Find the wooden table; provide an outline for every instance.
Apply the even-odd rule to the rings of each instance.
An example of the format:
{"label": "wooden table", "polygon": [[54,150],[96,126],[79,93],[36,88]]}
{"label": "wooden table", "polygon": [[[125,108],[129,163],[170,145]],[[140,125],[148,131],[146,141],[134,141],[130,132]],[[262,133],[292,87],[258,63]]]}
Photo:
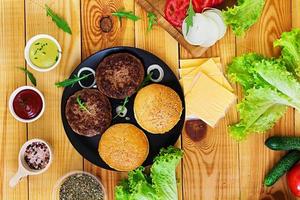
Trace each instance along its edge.
{"label": "wooden table", "polygon": [[[2,200],[42,200],[51,199],[52,190],[53,186],[59,177],[72,170],[86,170],[100,177],[106,188],[109,199],[113,199],[114,187],[126,173],[111,172],[95,166],[82,158],[71,145],[66,136],[61,122],[60,111],[60,102],[63,89],[58,89],[53,85],[56,81],[65,79],[80,62],[92,53],[104,48],[121,45],[132,46],[148,50],[161,58],[177,73],[178,63],[179,58],[186,58],[191,56],[179,46],[177,42],[158,26],[152,32],[146,32],[147,22],[146,13],[132,0],[62,0],[47,2],[52,8],[69,22],[73,32],[71,36],[59,30],[45,13],[42,6],[46,1],[40,0],[0,0],[0,82],[0,131],[0,192]],[[260,199],[294,199],[288,189],[284,178],[280,179],[272,188],[267,188],[262,185],[264,175],[284,153],[267,150],[263,143],[266,138],[274,134],[289,135],[300,134],[300,115],[290,108],[286,114],[269,133],[262,135],[252,135],[246,142],[237,143],[228,136],[227,125],[237,121],[238,116],[234,105],[226,117],[218,125],[215,129],[209,128],[207,137],[199,143],[193,143],[184,132],[177,144],[185,150],[185,156],[178,171],[180,198],[187,200],[224,200],[247,199],[251,200]],[[16,68],[25,65],[23,53],[25,43],[29,38],[40,33],[46,33],[54,36],[61,44],[63,51],[62,61],[57,69],[47,73],[39,73],[31,70],[37,79],[37,88],[44,93],[46,100],[46,108],[44,116],[36,122],[28,124],[17,122],[10,114],[8,108],[8,100],[11,92],[19,86],[31,84],[22,71]],[[230,30],[224,39],[207,51],[203,57],[220,56],[224,65],[230,62],[233,57],[246,52],[255,51],[268,56],[275,56],[279,54],[279,49],[274,49],[272,43],[284,31],[289,31],[293,27],[300,26],[300,0],[267,0],[263,15],[260,20],[249,32],[244,38],[236,38]],[[32,138],[40,138],[50,142],[54,149],[55,158],[53,164],[47,172],[38,176],[32,176],[24,179],[13,189],[8,186],[9,180],[17,170],[17,158],[19,149],[24,142]],[[98,25],[101,18],[122,7],[133,11],[143,19],[137,22],[123,21],[122,27],[115,17],[113,31],[109,33],[102,33]],[[237,93],[241,98],[241,89],[235,86]]]}

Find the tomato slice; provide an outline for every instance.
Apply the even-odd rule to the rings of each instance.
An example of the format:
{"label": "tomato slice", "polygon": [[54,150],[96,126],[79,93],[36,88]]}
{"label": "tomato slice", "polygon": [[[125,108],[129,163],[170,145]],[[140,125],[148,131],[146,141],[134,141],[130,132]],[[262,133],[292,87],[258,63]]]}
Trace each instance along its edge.
{"label": "tomato slice", "polygon": [[209,8],[214,7],[221,4],[225,0],[192,0],[195,12],[200,13],[198,12],[203,12],[204,7],[205,8]]}
{"label": "tomato slice", "polygon": [[179,27],[181,27],[184,19],[185,19],[187,10],[189,5],[189,0],[167,0],[165,8],[165,16],[168,21],[174,26]]}
{"label": "tomato slice", "polygon": [[[187,8],[188,10],[190,0],[168,0],[166,1],[165,10],[165,16],[168,21],[174,26],[182,28],[181,27],[183,22],[187,14]],[[208,8],[216,6],[222,3],[225,0],[192,0],[193,5],[195,12],[199,13],[203,11],[204,8]]]}

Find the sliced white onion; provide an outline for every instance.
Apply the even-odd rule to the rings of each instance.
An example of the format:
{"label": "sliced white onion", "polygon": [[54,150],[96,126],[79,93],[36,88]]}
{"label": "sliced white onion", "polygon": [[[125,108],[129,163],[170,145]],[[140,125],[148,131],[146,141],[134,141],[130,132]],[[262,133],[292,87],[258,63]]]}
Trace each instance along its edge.
{"label": "sliced white onion", "polygon": [[[120,106],[116,107],[116,112],[119,117],[125,117],[127,113],[127,108],[122,106],[121,104]],[[123,107],[123,112],[122,110]]]}
{"label": "sliced white onion", "polygon": [[199,45],[204,47],[208,47],[211,46],[216,43],[219,37],[219,28],[216,22],[210,18],[200,13],[196,13],[196,14],[193,18],[193,25],[194,26],[190,27],[188,34],[187,31],[186,18],[183,23],[182,30],[184,37],[190,44],[195,45]]}
{"label": "sliced white onion", "polygon": [[88,67],[84,67],[82,68],[78,71],[77,76],[80,77],[82,72],[84,71],[88,71],[92,73],[93,75],[94,80],[92,84],[88,86],[84,86],[81,82],[82,81],[78,81],[79,85],[83,88],[91,88],[95,86],[96,85],[95,72],[92,68]]}
{"label": "sliced white onion", "polygon": [[207,7],[209,8],[205,8],[204,7],[203,12],[210,11],[217,13],[219,16],[222,16],[222,11],[216,8]]}
{"label": "sliced white onion", "polygon": [[213,10],[208,10],[203,13],[203,15],[204,15],[210,18],[215,21],[219,28],[219,35],[218,40],[219,40],[224,37],[225,33],[226,35],[227,27],[223,19],[222,15],[218,12],[220,10],[215,9]]}
{"label": "sliced white onion", "polygon": [[159,73],[159,77],[156,79],[155,79],[152,77],[150,77],[151,81],[155,82],[158,83],[156,82],[161,82],[163,80],[164,76],[164,71],[161,66],[160,66],[157,64],[152,64],[154,65],[150,65],[147,70],[147,74],[150,74],[152,71],[157,70]]}

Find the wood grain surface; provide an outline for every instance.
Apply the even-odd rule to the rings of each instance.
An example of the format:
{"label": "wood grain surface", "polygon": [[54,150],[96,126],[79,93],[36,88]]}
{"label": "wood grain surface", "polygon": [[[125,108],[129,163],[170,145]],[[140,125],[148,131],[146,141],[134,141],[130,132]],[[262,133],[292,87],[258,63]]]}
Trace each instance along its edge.
{"label": "wood grain surface", "polygon": [[[14,1],[0,0],[0,15],[1,21],[0,25],[1,29],[0,34],[0,64],[1,68],[0,79],[0,101],[2,105],[0,107],[0,119],[1,121],[0,126],[1,130],[0,139],[0,164],[1,168],[0,173],[0,199],[6,199],[15,200],[29,197],[28,196],[28,183],[27,179],[23,180],[18,186],[17,188],[11,189],[8,184],[10,179],[18,169],[18,150],[27,139],[26,125],[16,121],[9,112],[8,103],[10,95],[16,88],[26,84],[26,78],[23,72],[16,68],[25,65],[23,57],[23,50],[25,43],[25,37],[24,32],[25,28],[24,19],[24,3],[22,0],[18,1]],[[4,16],[15,16],[8,18]]]}
{"label": "wood grain surface", "polygon": [[[28,139],[39,138],[46,140],[51,144],[54,151],[54,160],[48,171],[42,175],[29,177],[29,200],[38,200],[51,198],[54,185],[61,176],[70,171],[75,170],[81,170],[83,166],[82,164],[83,160],[82,158],[71,145],[66,136],[61,122],[60,105],[60,101],[63,89],[55,87],[54,83],[60,80],[67,78],[72,71],[81,62],[80,25],[80,0],[66,1],[61,0],[54,3],[49,3],[52,9],[67,20],[72,28],[72,35],[66,34],[55,26],[50,17],[46,16],[43,6],[48,1],[25,1],[26,31],[26,41],[36,34],[45,33],[51,35],[57,39],[61,45],[62,49],[62,60],[58,67],[50,72],[45,73],[41,73],[31,70],[34,74],[37,80],[37,88],[45,95],[46,107],[45,112],[41,119],[33,123],[28,124]],[[26,84],[31,84],[28,80]]]}
{"label": "wood grain surface", "polygon": [[[63,89],[59,89],[54,86],[55,82],[66,78],[83,59],[100,50],[108,47],[125,45],[145,49],[155,54],[165,61],[176,75],[179,64],[179,59],[194,57],[183,48],[169,33],[159,26],[154,26],[153,31],[147,32],[147,12],[139,5],[140,0],[75,0],[69,1],[59,0],[55,1],[43,0],[0,0],[0,64],[1,68],[0,77],[0,103],[0,127],[2,131],[0,135],[0,200],[51,200],[53,187],[60,176],[73,170],[84,170],[92,173],[99,177],[106,188],[109,200],[114,199],[114,187],[127,173],[114,172],[102,169],[83,159],[72,146],[65,135],[60,116],[60,102]],[[265,175],[284,153],[271,151],[264,147],[264,140],[272,135],[300,135],[300,114],[290,108],[286,114],[271,131],[263,135],[251,135],[247,141],[238,143],[231,139],[227,132],[227,125],[235,122],[239,119],[234,105],[215,129],[209,128],[206,136],[202,141],[195,143],[183,132],[182,137],[177,141],[177,146],[182,147],[185,153],[183,160],[177,171],[179,182],[178,186],[180,199],[189,200],[289,200],[295,199],[288,190],[284,176],[275,185],[269,188],[264,187],[262,182]],[[267,56],[278,56],[281,49],[273,48],[273,41],[279,37],[283,31],[289,31],[293,27],[300,27],[300,0],[267,0],[263,15],[258,23],[252,27],[245,37],[236,38],[230,29],[224,38],[204,53],[202,57],[220,56],[222,61],[224,73],[227,65],[233,57],[248,52],[256,51]],[[23,72],[16,68],[25,65],[23,53],[25,42],[33,36],[40,33],[45,33],[54,36],[62,46],[63,54],[61,63],[55,70],[45,73],[40,73],[30,69],[37,79],[37,88],[42,91],[46,99],[46,110],[42,118],[35,122],[27,125],[16,121],[8,111],[8,100],[12,91],[22,85],[31,84]],[[54,161],[48,172],[41,175],[25,178],[13,189],[8,186],[8,182],[18,168],[17,155],[21,146],[26,140],[33,138],[41,138],[49,141],[54,150]],[[50,18],[46,16],[43,6],[46,2],[52,9],[67,20],[72,29],[72,35],[67,34],[57,28]],[[128,11],[132,11],[142,19],[134,23],[123,18],[122,23],[110,13],[123,8]],[[113,23],[112,31],[105,33],[100,29],[100,20],[104,17],[110,17]],[[159,11],[163,9],[162,1],[151,1]],[[242,91],[238,86],[233,85],[240,100],[242,96]]]}
{"label": "wood grain surface", "polygon": [[[125,1],[121,0],[81,0],[82,10],[82,45],[83,43],[82,51],[83,59],[95,52],[103,49],[115,46],[134,46],[134,23],[131,21],[123,19],[121,24],[117,17],[111,16],[111,13],[123,8],[129,11],[134,11],[134,0],[128,0]],[[114,188],[117,183],[126,175],[126,173],[109,171],[109,170],[102,169],[92,164],[88,161],[84,159],[84,170],[88,171],[101,178],[103,182],[105,188],[107,188],[107,193],[108,199],[114,199]],[[113,22],[113,28],[111,32],[107,33],[103,32],[100,27],[100,20],[104,17],[109,16]]]}

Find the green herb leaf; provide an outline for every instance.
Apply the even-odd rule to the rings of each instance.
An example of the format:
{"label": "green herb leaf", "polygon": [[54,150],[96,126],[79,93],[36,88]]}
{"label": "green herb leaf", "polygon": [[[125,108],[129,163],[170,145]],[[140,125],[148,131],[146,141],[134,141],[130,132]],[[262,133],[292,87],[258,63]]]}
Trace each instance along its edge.
{"label": "green herb leaf", "polygon": [[46,14],[46,15],[51,17],[53,22],[57,25],[57,27],[61,29],[65,32],[71,34],[72,34],[71,28],[70,27],[66,21],[55,13],[47,4],[45,4]]}
{"label": "green herb leaf", "polygon": [[123,114],[124,111],[126,106],[129,101],[129,97],[127,97],[125,98],[120,110],[113,118],[114,119],[120,116],[122,112]]}
{"label": "green herb leaf", "polygon": [[93,74],[91,73],[89,74],[87,74],[81,77],[79,77],[76,75],[74,75],[74,78],[63,80],[65,81],[57,82],[56,81],[55,86],[60,87],[66,87],[71,85],[73,87],[75,83],[79,82],[81,80],[85,79],[91,75]]}
{"label": "green herb leaf", "polygon": [[120,23],[122,22],[122,18],[126,18],[132,20],[132,21],[136,21],[140,19],[140,17],[136,16],[132,11],[128,11],[120,10],[116,12],[111,13],[113,14],[111,15],[118,17],[120,21]]}
{"label": "green herb leaf", "polygon": [[190,0],[189,9],[188,7],[187,13],[187,17],[185,21],[185,22],[187,26],[187,33],[185,34],[188,34],[190,27],[194,26],[193,25],[193,18],[196,14],[193,8],[192,0]]}
{"label": "green herb leaf", "polygon": [[80,96],[77,96],[76,100],[78,105],[79,105],[80,109],[85,111],[89,113],[90,113],[85,104],[80,98]]}
{"label": "green herb leaf", "polygon": [[153,25],[157,24],[157,17],[154,13],[150,12],[147,14],[148,22],[147,32],[148,31],[149,31],[153,29]]}
{"label": "green herb leaf", "polygon": [[153,72],[151,72],[148,74],[147,75],[144,79],[140,86],[138,87],[137,91],[138,91],[145,86],[151,81],[151,78],[153,74]]}
{"label": "green herb leaf", "polygon": [[28,77],[33,85],[36,86],[37,86],[36,78],[34,76],[30,71],[25,68],[21,67],[18,68],[21,69],[23,72],[24,70],[24,72]]}

